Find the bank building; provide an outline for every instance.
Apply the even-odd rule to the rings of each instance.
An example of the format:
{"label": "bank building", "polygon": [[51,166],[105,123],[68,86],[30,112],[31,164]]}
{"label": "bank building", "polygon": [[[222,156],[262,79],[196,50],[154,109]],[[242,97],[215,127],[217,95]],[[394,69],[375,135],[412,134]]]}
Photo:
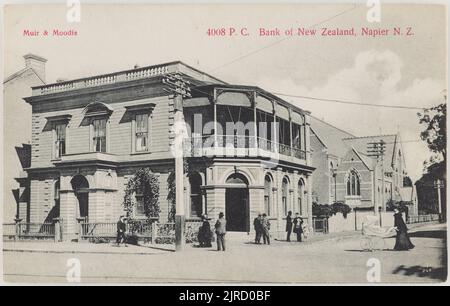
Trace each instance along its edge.
{"label": "bank building", "polygon": [[[182,100],[184,120],[189,128],[183,144],[187,166],[184,176],[185,211],[187,220],[198,220],[204,213],[214,222],[220,211],[226,214],[228,232],[253,232],[253,219],[260,213],[266,212],[272,222],[271,231],[274,236],[284,235],[285,223],[284,219],[288,211],[298,212],[310,227],[312,223],[312,176],[313,170],[310,143],[310,113],[291,104],[258,87],[229,84],[181,62],[172,62],[163,64],[33,87],[31,96],[24,99],[32,106],[31,166],[26,169],[29,182],[29,201],[19,203],[18,217],[29,223],[51,222],[56,217],[62,220],[62,240],[70,240],[76,237],[80,220],[91,223],[116,222],[119,216],[125,214],[123,202],[127,185],[139,169],[149,168],[159,181],[159,222],[167,222],[171,211],[169,176],[174,172],[175,160],[170,148],[174,139],[174,100],[163,82],[165,76],[175,73],[190,82],[192,96]],[[141,200],[137,191],[135,197],[136,207],[131,218],[144,217]],[[237,129],[226,128],[229,123],[245,126],[242,133]],[[200,117],[200,128],[195,128]]]}

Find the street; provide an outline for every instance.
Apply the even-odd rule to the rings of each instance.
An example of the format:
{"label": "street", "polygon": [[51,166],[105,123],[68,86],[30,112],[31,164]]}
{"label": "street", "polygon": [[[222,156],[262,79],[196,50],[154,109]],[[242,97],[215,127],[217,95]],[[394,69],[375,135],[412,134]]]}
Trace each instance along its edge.
{"label": "street", "polygon": [[201,249],[188,245],[184,253],[175,253],[171,251],[157,250],[147,253],[91,253],[87,252],[73,253],[47,253],[9,250],[4,245],[4,282],[34,282],[67,283],[68,259],[75,258],[80,261],[81,283],[203,283],[336,283],[368,283],[367,275],[372,266],[368,266],[368,259],[374,258],[369,263],[379,262],[380,272],[378,281],[382,283],[432,283],[445,281],[447,272],[446,243],[446,226],[441,224],[428,224],[410,230],[411,240],[416,246],[413,250],[405,252],[391,251],[396,239],[390,238],[385,240],[385,249],[381,251],[362,251],[360,244],[361,236],[356,235],[343,238],[304,243],[275,241],[269,246],[250,243],[251,237],[246,241],[229,239],[226,252],[216,252],[215,248]]}

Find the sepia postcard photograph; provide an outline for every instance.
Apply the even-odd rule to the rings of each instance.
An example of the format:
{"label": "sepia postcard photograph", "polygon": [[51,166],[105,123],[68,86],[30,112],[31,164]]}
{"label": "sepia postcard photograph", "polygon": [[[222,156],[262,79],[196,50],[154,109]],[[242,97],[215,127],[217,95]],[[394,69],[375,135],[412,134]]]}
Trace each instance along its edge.
{"label": "sepia postcard photograph", "polygon": [[[447,246],[446,113],[448,78],[448,8],[445,1],[354,1],[232,2],[173,2],[60,0],[44,2],[6,1],[1,8],[2,33],[1,38],[2,63],[1,144],[2,285],[189,285],[175,294],[178,301],[217,302],[268,301],[273,295],[270,285],[446,285],[448,268]],[[225,290],[223,286],[266,285],[262,290]],[[218,296],[209,286],[223,288]]]}

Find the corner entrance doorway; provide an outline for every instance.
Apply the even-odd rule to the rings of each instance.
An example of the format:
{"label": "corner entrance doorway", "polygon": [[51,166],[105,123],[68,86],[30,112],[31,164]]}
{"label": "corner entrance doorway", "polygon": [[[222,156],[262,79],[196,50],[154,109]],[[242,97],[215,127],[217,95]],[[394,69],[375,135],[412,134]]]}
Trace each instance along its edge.
{"label": "corner entrance doorway", "polygon": [[77,217],[88,221],[89,209],[89,184],[87,180],[83,175],[77,175],[71,179],[72,190],[73,188],[78,203],[77,212]]}
{"label": "corner entrance doorway", "polygon": [[249,197],[248,186],[248,182],[246,178],[242,175],[238,173],[230,175],[226,182],[229,187],[226,188],[225,201],[225,217],[227,221],[227,231],[244,232],[250,232],[250,226],[249,203],[248,199]]}

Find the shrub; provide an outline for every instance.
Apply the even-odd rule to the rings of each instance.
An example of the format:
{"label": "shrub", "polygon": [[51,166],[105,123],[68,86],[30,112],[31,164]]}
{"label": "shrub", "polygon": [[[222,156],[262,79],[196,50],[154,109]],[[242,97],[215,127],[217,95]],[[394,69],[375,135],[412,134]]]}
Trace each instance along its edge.
{"label": "shrub", "polygon": [[312,207],[313,213],[314,216],[327,217],[327,218],[333,215],[336,215],[336,213],[342,213],[344,218],[346,218],[348,214],[349,213],[350,213],[352,209],[346,204],[342,202],[336,202],[330,205],[328,204],[323,204],[313,203]]}
{"label": "shrub", "polygon": [[136,173],[128,182],[125,191],[123,206],[126,211],[128,216],[132,216],[136,205],[135,194],[142,194],[145,214],[149,218],[158,218],[160,213],[159,200],[159,181],[157,176],[148,168],[140,168]]}
{"label": "shrub", "polygon": [[336,202],[331,205],[331,210],[333,215],[334,215],[339,212],[342,213],[342,214],[344,218],[347,218],[348,213],[350,213],[352,209],[346,204],[342,202]]}
{"label": "shrub", "polygon": [[312,211],[314,216],[324,217],[328,217],[331,216],[332,213],[330,205],[326,204],[323,204],[313,203],[312,207]]}
{"label": "shrub", "polygon": [[405,213],[407,216],[410,208],[408,206],[412,205],[412,202],[408,201],[396,201],[391,199],[387,202],[386,207],[388,211],[393,211],[394,209],[398,209],[401,213]]}

